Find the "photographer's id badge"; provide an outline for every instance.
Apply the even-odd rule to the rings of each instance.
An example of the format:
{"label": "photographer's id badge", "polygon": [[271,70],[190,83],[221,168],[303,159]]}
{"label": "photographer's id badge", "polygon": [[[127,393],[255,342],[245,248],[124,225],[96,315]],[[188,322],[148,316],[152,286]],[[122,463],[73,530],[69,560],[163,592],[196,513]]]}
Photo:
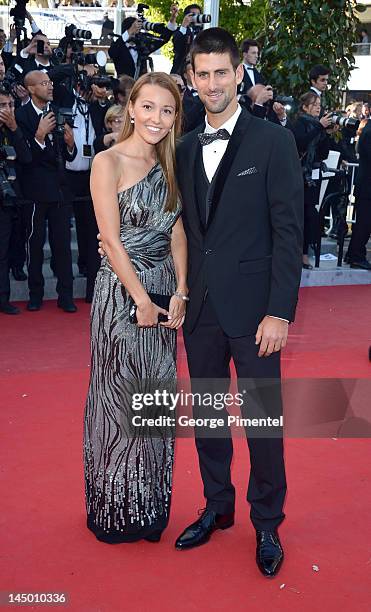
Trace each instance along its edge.
{"label": "photographer's id badge", "polygon": [[84,144],[83,147],[82,157],[86,159],[91,159],[92,155],[92,146],[88,144]]}

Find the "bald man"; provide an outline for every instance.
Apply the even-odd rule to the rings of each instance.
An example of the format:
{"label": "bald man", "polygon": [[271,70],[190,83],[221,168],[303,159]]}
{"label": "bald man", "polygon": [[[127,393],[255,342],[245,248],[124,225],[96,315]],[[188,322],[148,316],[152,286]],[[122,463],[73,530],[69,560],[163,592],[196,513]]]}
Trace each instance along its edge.
{"label": "bald man", "polygon": [[73,281],[70,236],[71,196],[69,192],[65,172],[65,161],[72,161],[76,155],[73,131],[68,125],[56,126],[57,109],[52,106],[53,94],[53,85],[47,73],[36,69],[26,75],[24,84],[30,94],[30,101],[16,111],[17,121],[23,132],[32,153],[32,162],[23,168],[21,180],[24,197],[30,201],[25,205],[26,239],[29,292],[30,298],[26,309],[32,312],[39,310],[42,305],[44,290],[44,280],[42,272],[43,258],[43,250],[46,234],[46,222],[48,222],[48,234],[57,280],[58,307],[69,313],[76,312],[76,307],[73,301]]}

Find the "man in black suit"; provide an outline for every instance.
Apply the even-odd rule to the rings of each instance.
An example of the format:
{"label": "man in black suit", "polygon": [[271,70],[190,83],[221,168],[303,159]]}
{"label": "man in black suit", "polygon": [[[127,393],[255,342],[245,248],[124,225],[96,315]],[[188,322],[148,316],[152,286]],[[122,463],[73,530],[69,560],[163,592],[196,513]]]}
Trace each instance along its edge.
{"label": "man in black suit", "polygon": [[248,90],[258,84],[265,84],[263,76],[256,68],[257,63],[259,59],[259,47],[256,40],[249,39],[245,39],[241,46],[241,50],[243,58],[243,79],[239,89],[239,93],[246,94]]}
{"label": "man in black suit", "polygon": [[[20,215],[19,199],[21,195],[18,179],[10,184],[6,180],[10,172],[16,170],[12,161],[3,162],[0,172],[1,176],[0,205],[0,312],[7,314],[16,314],[20,312],[18,308],[9,302],[10,293],[9,270],[12,251],[11,253],[12,236],[14,232],[14,227]],[[14,114],[14,100],[7,90],[2,89],[0,85],[0,148],[9,145],[14,147],[18,163],[27,164],[31,162],[31,154],[21,131],[17,125]]]}
{"label": "man in black suit", "polygon": [[174,32],[173,38],[174,58],[171,73],[179,74],[182,75],[186,68],[186,63],[190,48],[193,41],[199,32],[203,29],[203,25],[194,24],[193,15],[199,15],[203,12],[201,6],[197,4],[190,4],[184,8],[182,25]]}
{"label": "man in black suit", "polygon": [[17,110],[16,117],[32,153],[32,162],[22,168],[21,183],[24,197],[29,201],[25,206],[27,258],[30,299],[27,306],[29,311],[36,311],[41,308],[44,290],[44,279],[42,273],[43,253],[46,231],[46,222],[48,222],[48,233],[57,281],[58,307],[71,314],[77,310],[73,300],[73,281],[70,237],[71,195],[68,188],[64,166],[66,161],[73,161],[76,153],[72,128],[67,125],[61,126],[62,133],[56,133],[56,118],[50,103],[53,98],[53,85],[48,75],[42,71],[36,70],[26,74],[25,83],[31,97],[28,103]]}
{"label": "man in black suit", "polygon": [[326,110],[326,102],[325,95],[328,88],[328,83],[331,72],[329,68],[323,65],[314,65],[311,69],[309,75],[310,86],[310,90],[314,91],[321,99],[321,108],[320,119],[325,114]]}
{"label": "man in black suit", "polygon": [[[255,409],[264,414],[277,416],[281,411],[280,378],[280,351],[286,344],[288,325],[294,318],[301,275],[303,212],[303,189],[301,168],[294,140],[290,131],[253,117],[237,103],[237,88],[244,76],[235,39],[222,28],[211,28],[199,34],[191,50],[194,84],[206,110],[206,123],[183,137],[177,152],[177,175],[183,203],[183,219],[188,242],[189,266],[188,270],[189,302],[184,329],[184,338],[193,390],[208,389],[209,382],[213,390],[227,392],[230,378],[229,363],[233,359],[240,387],[248,380],[252,385],[241,409],[243,417],[253,417]],[[249,428],[248,435],[251,469],[247,498],[251,505],[251,519],[257,534],[257,563],[264,576],[275,576],[283,560],[283,553],[276,529],[284,518],[283,507],[286,491],[286,484],[281,431],[259,437]],[[208,541],[213,531],[230,527],[234,522],[235,493],[230,474],[232,443],[225,408],[216,412],[202,405],[193,407],[195,418],[211,415],[225,420],[219,435],[210,438],[202,425],[196,428],[196,442],[207,505],[202,515],[183,532],[176,542],[176,548],[182,550],[192,548]]]}
{"label": "man in black suit", "polygon": [[[135,42],[135,38],[140,32],[142,28],[142,21],[133,17],[127,17],[122,24],[122,35],[113,41],[108,51],[109,55],[113,62],[118,77],[125,74],[136,78],[136,72],[139,71],[139,76],[147,71],[147,67],[140,55],[140,50]],[[176,16],[178,12],[178,5],[172,4],[170,11],[170,19],[167,25],[161,26],[157,32],[161,36],[157,39],[155,35],[151,41],[152,45],[151,53],[159,49],[170,40],[176,28]]]}
{"label": "man in black suit", "polygon": [[359,167],[356,179],[356,187],[355,191],[356,201],[356,222],[353,227],[351,239],[347,255],[351,268],[357,268],[371,271],[371,264],[367,259],[367,243],[371,234],[371,123],[369,120],[363,129],[358,143],[359,163]]}

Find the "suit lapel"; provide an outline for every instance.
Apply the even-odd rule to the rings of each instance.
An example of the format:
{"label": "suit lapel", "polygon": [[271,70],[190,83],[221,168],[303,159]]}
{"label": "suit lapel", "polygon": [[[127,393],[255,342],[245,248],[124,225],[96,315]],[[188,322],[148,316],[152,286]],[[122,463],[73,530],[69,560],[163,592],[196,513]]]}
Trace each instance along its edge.
{"label": "suit lapel", "polygon": [[212,223],[219,203],[221,198],[224,186],[229,176],[232,165],[241,143],[251,117],[247,111],[242,108],[242,110],[229,141],[228,146],[218,168],[214,183],[211,202],[210,212],[207,227],[208,230]]}
{"label": "suit lapel", "polygon": [[186,192],[187,196],[184,200],[184,206],[186,209],[186,213],[193,228],[198,228],[201,235],[204,235],[205,231],[201,219],[197,202],[195,174],[196,163],[200,162],[200,156],[196,154],[199,152],[200,146],[198,134],[204,131],[205,127],[205,123],[202,123],[197,129],[191,142],[189,149],[188,163],[182,164],[182,171],[183,183],[187,185],[187,189],[182,189],[183,193]]}

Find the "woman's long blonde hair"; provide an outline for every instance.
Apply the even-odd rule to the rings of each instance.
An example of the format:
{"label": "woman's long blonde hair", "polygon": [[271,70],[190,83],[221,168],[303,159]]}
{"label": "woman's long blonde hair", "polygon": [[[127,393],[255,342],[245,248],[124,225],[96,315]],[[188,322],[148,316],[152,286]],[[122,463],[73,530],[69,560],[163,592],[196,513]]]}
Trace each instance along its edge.
{"label": "woman's long blonde hair", "polygon": [[175,101],[175,120],[172,128],[168,134],[159,143],[155,145],[157,156],[163,170],[167,184],[167,197],[165,205],[165,211],[175,211],[179,195],[175,176],[176,164],[175,157],[176,141],[181,132],[182,116],[181,99],[177,85],[174,81],[168,74],[160,72],[152,72],[141,76],[135,83],[131,92],[125,108],[125,113],[123,127],[118,142],[123,142],[131,136],[134,130],[134,125],[130,122],[129,105],[130,102],[134,105],[141,89],[145,85],[156,85],[169,91],[172,95]]}

